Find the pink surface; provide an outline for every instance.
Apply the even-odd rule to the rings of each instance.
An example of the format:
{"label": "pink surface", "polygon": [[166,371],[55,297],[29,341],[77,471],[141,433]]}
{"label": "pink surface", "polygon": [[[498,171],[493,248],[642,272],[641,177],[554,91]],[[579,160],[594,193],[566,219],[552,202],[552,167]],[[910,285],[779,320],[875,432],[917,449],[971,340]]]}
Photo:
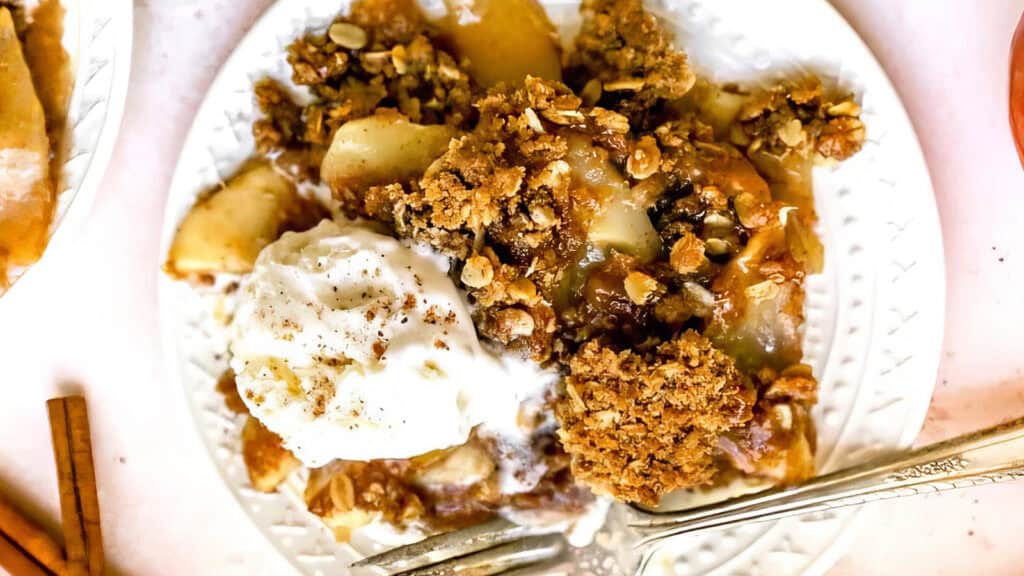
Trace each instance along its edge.
{"label": "pink surface", "polygon": [[[201,97],[224,58],[271,0],[136,0],[134,71],[121,138],[98,200],[76,243],[55,252],[0,302],[0,378],[5,392],[0,403],[0,491],[14,496],[54,527],[59,508],[43,400],[62,391],[85,389],[90,404],[108,556],[116,574],[290,574],[290,568],[250,524],[217,475],[196,435],[179,385],[162,379],[155,291],[163,202],[177,154]],[[1024,341],[1017,327],[1024,317],[1024,175],[1010,140],[1006,106],[1008,47],[1024,0],[833,0],[882,60],[902,95],[921,138],[932,171],[947,249],[948,303],[944,355],[934,399],[921,441],[931,441],[1024,414]],[[894,574],[1020,574],[1024,555],[1019,539],[1024,530],[1024,482],[875,505],[847,555],[831,572],[837,575]]]}

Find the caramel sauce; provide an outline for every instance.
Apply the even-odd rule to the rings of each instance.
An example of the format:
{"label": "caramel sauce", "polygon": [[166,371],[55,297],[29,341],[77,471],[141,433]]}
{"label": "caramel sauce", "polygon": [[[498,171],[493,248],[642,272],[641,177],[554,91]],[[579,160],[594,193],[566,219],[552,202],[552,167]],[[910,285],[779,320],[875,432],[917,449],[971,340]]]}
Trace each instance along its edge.
{"label": "caramel sauce", "polygon": [[[23,25],[19,11],[14,15],[18,21],[17,34],[24,60],[28,67],[35,93],[45,117],[45,129],[49,144],[49,185],[35,186],[30,200],[19,199],[17,203],[6,207],[0,202],[0,221],[7,218],[8,231],[0,230],[0,291],[8,284],[7,264],[26,265],[38,259],[44,249],[56,202],[56,195],[61,185],[62,167],[65,156],[65,130],[68,107],[73,84],[69,57],[62,45],[65,10],[58,0],[43,0]],[[25,128],[12,125],[5,128],[11,130],[17,148],[18,133]],[[1,202],[7,199],[0,193]]]}

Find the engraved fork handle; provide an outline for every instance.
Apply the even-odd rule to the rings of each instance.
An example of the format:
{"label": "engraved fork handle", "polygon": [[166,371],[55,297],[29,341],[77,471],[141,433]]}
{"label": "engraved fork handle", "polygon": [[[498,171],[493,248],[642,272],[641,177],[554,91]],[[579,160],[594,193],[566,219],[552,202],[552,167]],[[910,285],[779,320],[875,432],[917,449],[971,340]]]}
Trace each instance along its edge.
{"label": "engraved fork handle", "polygon": [[655,512],[635,511],[629,524],[640,531],[643,537],[638,546],[645,546],[675,535],[742,522],[764,521],[817,511],[822,511],[880,500],[1024,478],[1024,417],[994,427],[916,449],[875,459],[866,463],[812,479],[795,487],[768,490],[709,505],[678,512]]}

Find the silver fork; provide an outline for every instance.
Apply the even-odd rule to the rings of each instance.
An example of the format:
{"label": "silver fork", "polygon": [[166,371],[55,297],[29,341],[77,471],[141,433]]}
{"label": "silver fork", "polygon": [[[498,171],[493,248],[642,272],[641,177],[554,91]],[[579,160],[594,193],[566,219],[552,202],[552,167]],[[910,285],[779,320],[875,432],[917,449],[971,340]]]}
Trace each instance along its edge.
{"label": "silver fork", "polygon": [[888,499],[1024,478],[1024,417],[994,427],[905,452],[880,457],[860,465],[824,475],[789,488],[771,489],[687,510],[671,512],[645,511],[625,506],[614,506],[604,527],[590,546],[579,548],[570,547],[563,535],[498,519],[469,528],[432,537],[367,558],[351,565],[355,568],[377,568],[389,575],[418,576],[467,576],[555,574],[585,574],[591,576],[640,576],[660,546],[667,538],[702,530],[776,519]]}

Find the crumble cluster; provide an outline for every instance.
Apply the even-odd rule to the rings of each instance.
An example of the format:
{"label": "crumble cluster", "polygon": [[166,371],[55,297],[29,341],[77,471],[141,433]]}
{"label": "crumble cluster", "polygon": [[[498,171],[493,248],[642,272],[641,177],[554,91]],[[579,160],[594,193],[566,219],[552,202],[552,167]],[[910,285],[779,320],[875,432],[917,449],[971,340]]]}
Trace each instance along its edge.
{"label": "crumble cluster", "polygon": [[544,362],[551,357],[559,324],[553,304],[565,265],[584,245],[588,220],[597,200],[573,185],[569,165],[565,162],[568,146],[563,130],[585,131],[607,144],[625,150],[626,118],[606,110],[581,107],[581,100],[560,83],[528,77],[523,88],[512,90],[497,88],[476,102],[480,117],[475,129],[451,143],[448,151],[429,168],[418,182],[375,187],[367,191],[360,212],[369,217],[389,223],[399,235],[424,241],[463,264],[460,276],[476,305],[478,330],[485,336]]}
{"label": "crumble cluster", "polygon": [[781,156],[793,150],[805,155],[808,148],[824,159],[839,161],[848,159],[861,149],[866,136],[865,126],[860,118],[861,108],[850,98],[830,98],[825,95],[820,80],[813,78],[797,84],[782,85],[756,94],[740,111],[736,130],[731,133],[732,143],[746,148],[751,153],[762,149],[771,154]]}
{"label": "crumble cluster", "polygon": [[303,36],[288,47],[288,61],[292,68],[292,81],[297,85],[307,87],[317,98],[305,107],[297,104],[284,86],[271,79],[261,80],[255,88],[257,103],[263,115],[253,126],[257,150],[262,154],[285,154],[285,161],[309,179],[318,180],[320,163],[338,127],[348,121],[371,115],[380,108],[395,108],[415,123],[463,125],[472,119],[472,91],[468,74],[457,64],[452,55],[434,45],[436,31],[429,25],[412,0],[365,0],[355,4],[351,16],[337,20],[325,33]]}
{"label": "crumble cluster", "polygon": [[628,116],[635,127],[642,129],[650,126],[650,121],[659,115],[659,107],[666,102],[683,98],[695,84],[697,75],[689,68],[686,55],[673,47],[672,40],[652,14],[645,11],[640,0],[586,0],[582,6],[583,24],[572,52],[570,73],[581,93],[592,105],[598,103]]}
{"label": "crumble cluster", "polygon": [[714,479],[718,436],[751,420],[756,393],[750,381],[739,372],[731,358],[713,347],[710,341],[693,331],[688,331],[647,351],[626,350],[620,351],[596,341],[587,342],[569,363],[570,374],[565,380],[565,396],[555,407],[562,427],[559,436],[566,449],[574,458],[573,472],[577,478],[618,499],[656,506],[660,496],[674,489],[707,485]]}

